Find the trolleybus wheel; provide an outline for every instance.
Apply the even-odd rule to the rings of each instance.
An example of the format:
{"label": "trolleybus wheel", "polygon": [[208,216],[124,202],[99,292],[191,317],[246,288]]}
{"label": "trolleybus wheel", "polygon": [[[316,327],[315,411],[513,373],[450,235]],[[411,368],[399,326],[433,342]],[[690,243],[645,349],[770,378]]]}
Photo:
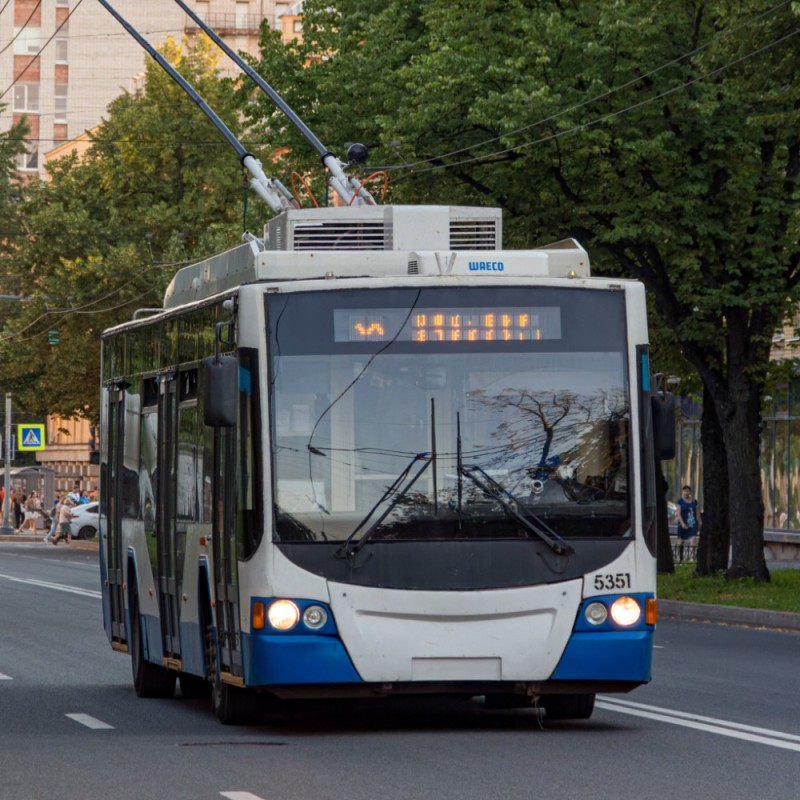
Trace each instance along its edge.
{"label": "trolleybus wheel", "polygon": [[588,719],[593,713],[595,701],[595,694],[578,694],[574,695],[543,695],[538,703],[546,710],[546,719]]}
{"label": "trolleybus wheel", "polygon": [[135,691],[139,697],[170,697],[174,695],[177,674],[163,667],[150,663],[145,660],[138,598],[134,598],[131,613],[132,633],[130,642],[132,661],[133,680]]}
{"label": "trolleybus wheel", "polygon": [[219,672],[215,672],[212,690],[212,699],[213,711],[221,723],[227,725],[238,725],[245,724],[250,720],[252,712],[247,703],[247,696],[244,689],[222,682]]}

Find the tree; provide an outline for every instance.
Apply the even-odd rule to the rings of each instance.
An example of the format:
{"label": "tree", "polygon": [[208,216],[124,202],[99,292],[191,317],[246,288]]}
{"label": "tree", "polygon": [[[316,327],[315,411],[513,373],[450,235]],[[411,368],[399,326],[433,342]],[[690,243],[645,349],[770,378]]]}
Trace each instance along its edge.
{"label": "tree", "polygon": [[[19,235],[18,218],[18,207],[21,195],[21,184],[16,171],[16,156],[26,151],[25,137],[29,131],[27,124],[23,121],[15,124],[7,131],[0,132],[0,258],[4,257],[13,248],[15,239]],[[0,105],[0,110],[4,109],[6,105]]]}
{"label": "tree", "polygon": [[[107,118],[94,134],[92,146],[83,157],[69,156],[49,166],[49,181],[27,184],[19,211],[25,235],[17,238],[2,280],[3,291],[28,297],[14,318],[6,320],[0,342],[5,381],[17,400],[34,413],[97,418],[99,395],[99,335],[103,329],[129,319],[135,308],[160,306],[164,290],[176,268],[195,254],[198,258],[231,246],[242,223],[241,178],[234,155],[211,123],[154,62],[148,62],[143,89],[124,94],[110,104]],[[206,39],[185,50],[169,40],[162,51],[235,132],[239,127],[229,84],[216,74],[216,60]],[[59,345],[49,345],[49,331],[57,330]]]}
{"label": "tree", "polygon": [[[303,116],[332,143],[360,140],[373,145],[372,163],[402,167],[393,185],[393,199],[500,205],[506,210],[506,241],[514,245],[575,235],[591,249],[597,271],[639,278],[646,284],[659,318],[676,333],[683,355],[699,375],[709,409],[702,424],[719,442],[730,488],[726,512],[733,521],[731,575],[769,579],[763,555],[763,511],[758,461],[761,402],[772,331],[798,297],[800,277],[797,180],[800,167],[797,10],[791,3],[760,11],[748,4],[706,0],[566,4],[541,0],[439,0],[379,3],[340,0],[334,9],[321,0],[307,0],[304,9],[304,44],[284,49],[273,39],[264,37],[260,66]],[[270,113],[262,119],[275,143],[300,147],[295,135]]]}

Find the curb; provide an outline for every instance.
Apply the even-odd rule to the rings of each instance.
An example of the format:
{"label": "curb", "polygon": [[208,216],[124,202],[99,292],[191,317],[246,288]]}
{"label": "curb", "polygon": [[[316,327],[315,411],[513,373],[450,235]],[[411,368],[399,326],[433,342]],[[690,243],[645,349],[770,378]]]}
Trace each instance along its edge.
{"label": "curb", "polygon": [[659,616],[668,619],[725,623],[729,624],[792,631],[800,633],[800,613],[707,604],[664,600],[658,599]]}
{"label": "curb", "polygon": [[[0,535],[0,542],[23,543],[35,543],[44,544],[42,541],[43,535],[19,534],[11,535]],[[95,541],[79,540],[73,539],[69,545],[65,545],[72,549],[91,550],[97,551],[99,547],[99,543]]]}

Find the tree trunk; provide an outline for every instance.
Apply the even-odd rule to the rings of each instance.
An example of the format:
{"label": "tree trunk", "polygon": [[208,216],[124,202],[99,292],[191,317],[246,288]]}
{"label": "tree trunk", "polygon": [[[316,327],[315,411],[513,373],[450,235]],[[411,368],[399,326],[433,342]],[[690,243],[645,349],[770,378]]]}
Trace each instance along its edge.
{"label": "tree trunk", "polygon": [[701,440],[703,459],[703,501],[701,515],[702,523],[698,544],[696,572],[700,575],[712,575],[728,568],[730,538],[729,485],[725,449],[722,432],[711,393],[704,388],[701,430]]}
{"label": "tree trunk", "polygon": [[746,375],[729,370],[729,395],[724,401],[727,413],[719,415],[727,454],[727,466],[730,490],[730,511],[732,548],[731,561],[727,574],[729,578],[752,577],[759,581],[769,581],[770,577],[764,556],[763,526],[764,516],[761,477],[759,465],[760,443],[759,431],[761,391]]}
{"label": "tree trunk", "polygon": [[674,562],[668,524],[667,507],[667,499],[668,483],[664,475],[661,461],[656,458],[656,513],[657,535],[656,547],[657,573],[674,573]]}

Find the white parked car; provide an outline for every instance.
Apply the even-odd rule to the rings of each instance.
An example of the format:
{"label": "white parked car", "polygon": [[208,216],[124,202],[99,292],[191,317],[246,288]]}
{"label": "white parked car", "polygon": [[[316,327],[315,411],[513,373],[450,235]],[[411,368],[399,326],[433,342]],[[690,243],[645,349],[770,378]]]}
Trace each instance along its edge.
{"label": "white parked car", "polygon": [[91,539],[97,536],[99,525],[99,502],[91,502],[89,503],[76,506],[72,508],[73,518],[71,524],[71,529],[73,538],[78,539]]}

